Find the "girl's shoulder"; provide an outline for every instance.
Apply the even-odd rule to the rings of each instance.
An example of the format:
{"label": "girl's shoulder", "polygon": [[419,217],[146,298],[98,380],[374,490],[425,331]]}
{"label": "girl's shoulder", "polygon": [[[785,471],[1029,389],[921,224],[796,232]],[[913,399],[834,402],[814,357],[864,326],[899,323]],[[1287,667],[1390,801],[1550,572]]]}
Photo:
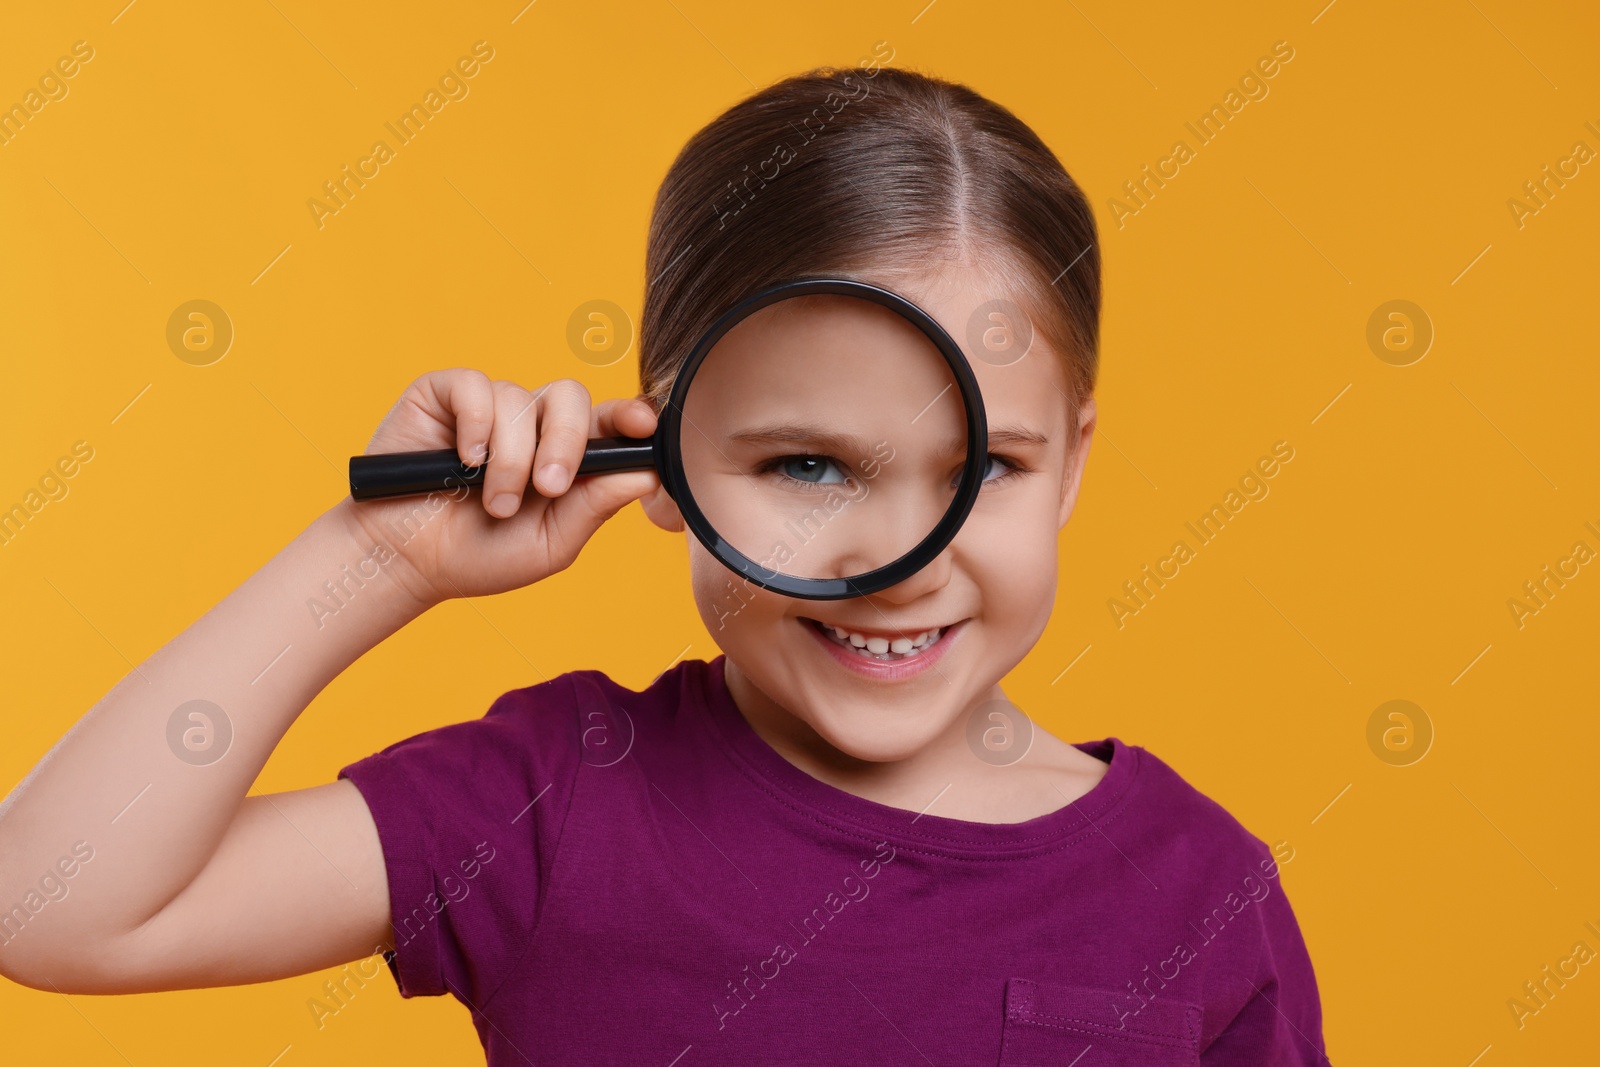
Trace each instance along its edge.
{"label": "girl's shoulder", "polygon": [[698,660],[683,660],[661,672],[638,690],[598,669],[577,668],[541,682],[502,693],[478,721],[459,724],[459,744],[500,747],[500,757],[604,766],[617,762],[633,750],[641,737],[671,744],[693,716],[682,712],[705,705],[708,663]]}
{"label": "girl's shoulder", "polygon": [[1264,859],[1281,859],[1285,852],[1292,857],[1293,850],[1285,840],[1271,844],[1245,826],[1243,822],[1221,802],[1197,786],[1165,760],[1143,746],[1117,742],[1136,758],[1135,786],[1142,807],[1147,811],[1148,832],[1166,837],[1170,846],[1183,849],[1186,842],[1204,841],[1214,860],[1235,858],[1244,863],[1258,863]]}

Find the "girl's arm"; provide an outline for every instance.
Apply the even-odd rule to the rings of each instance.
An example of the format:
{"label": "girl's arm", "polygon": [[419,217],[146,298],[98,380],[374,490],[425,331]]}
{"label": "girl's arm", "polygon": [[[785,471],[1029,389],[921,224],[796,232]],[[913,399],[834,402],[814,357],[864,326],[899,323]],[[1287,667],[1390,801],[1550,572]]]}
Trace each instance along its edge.
{"label": "girl's arm", "polygon": [[[371,452],[456,446],[465,463],[489,463],[482,497],[459,494],[334,506],[222,601],[119,682],[46,755],[0,806],[0,974],[29,986],[68,993],[122,993],[264,981],[349,962],[393,945],[384,861],[372,818],[355,786],[344,780],[286,793],[245,797],[278,741],[321,689],[359,656],[438,601],[516,589],[565,568],[607,516],[660,485],[650,471],[591,476],[566,486],[589,436],[647,436],[655,415],[643,401],[608,401],[593,407],[583,386],[566,379],[532,393],[471,370],[426,374],[409,388],[368,446]],[[316,618],[306,600],[327,597],[323,583],[370,570],[381,561],[377,576],[348,584],[337,614]],[[174,711],[196,699],[221,709],[198,720]],[[544,470],[552,462],[569,474],[548,482]],[[501,518],[503,492],[512,495],[515,511]],[[542,495],[524,493],[536,468]]]}
{"label": "girl's arm", "polygon": [[[0,808],[0,907],[22,904],[0,919],[0,974],[44,990],[108,993],[261,980],[322,968],[371,954],[388,936],[387,885],[374,827],[359,795],[347,780],[275,796],[244,797],[274,748],[300,712],[335,675],[428,606],[398,580],[372,580],[320,629],[305,605],[345,563],[353,565],[369,553],[346,503],[327,512],[227,597],[123,679],[53,748]],[[233,734],[221,759],[204,762],[223,746],[222,716],[209,716],[211,751],[169,746],[168,722],[175,708],[197,698],[212,702],[224,714]],[[67,892],[31,913],[24,902],[50,871]],[[204,720],[187,720],[191,745],[207,741]],[[61,856],[84,857],[70,879],[56,865]]]}

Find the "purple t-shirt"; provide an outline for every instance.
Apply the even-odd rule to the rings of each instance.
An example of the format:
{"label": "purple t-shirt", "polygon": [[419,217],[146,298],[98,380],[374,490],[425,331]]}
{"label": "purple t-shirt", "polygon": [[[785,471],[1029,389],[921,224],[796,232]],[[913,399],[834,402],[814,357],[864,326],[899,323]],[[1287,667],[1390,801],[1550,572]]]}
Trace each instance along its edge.
{"label": "purple t-shirt", "polygon": [[1076,746],[1110,765],[1100,783],[1073,804],[1018,824],[985,824],[896,809],[829,786],[788,762],[754,732],[730,698],[721,657],[681,662],[638,693],[588,669],[501,695],[482,718],[421,733],[341,769],[369,804],[386,859],[396,946],[388,961],[403,996],[452,994],[469,1008],[491,1065],[620,1063],[661,1065],[873,1063],[1019,1065],[1307,1065],[1325,1062],[1316,979],[1270,849],[1148,751],[1113,738]]}

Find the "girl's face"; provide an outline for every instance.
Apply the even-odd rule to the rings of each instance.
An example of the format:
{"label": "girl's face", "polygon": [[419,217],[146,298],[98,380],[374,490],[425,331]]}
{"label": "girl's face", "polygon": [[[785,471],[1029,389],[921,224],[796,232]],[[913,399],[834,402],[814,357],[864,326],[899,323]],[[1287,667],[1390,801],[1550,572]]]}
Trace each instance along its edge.
{"label": "girl's face", "polygon": [[[1062,360],[1036,333],[1025,356],[1003,364],[982,358],[968,346],[969,321],[994,297],[992,274],[967,263],[946,262],[935,273],[867,279],[907,296],[963,345],[983,396],[990,436],[985,483],[970,514],[951,544],[922,571],[878,593],[844,600],[808,602],[746,584],[689,537],[692,585],[701,618],[727,658],[727,684],[746,715],[809,749],[818,737],[846,756],[872,762],[899,761],[965,732],[967,716],[979,705],[1001,697],[996,685],[1033,647],[1048,619],[1056,593],[1058,534],[1071,514],[1094,426],[1094,401],[1085,402],[1072,441]],[[805,368],[799,375],[786,371],[785,396],[809,387],[887,407],[905,403],[918,410],[937,392],[938,381],[861,382],[861,361],[818,374],[816,364],[782,354],[849,350],[835,343],[844,330],[853,341],[872,334],[882,346],[914,344],[917,331],[882,309],[848,297],[787,302],[742,322],[716,349],[717,375],[700,374],[690,395],[697,428],[723,442],[711,420],[744,418],[750,409],[740,398],[759,394],[778,368]],[[929,442],[959,428],[959,404],[943,404],[898,432],[876,456],[898,476],[933,450]],[[718,529],[752,509],[718,505],[713,494],[726,485],[730,501],[756,483],[731,467],[745,465],[722,445],[711,459],[730,465],[694,485],[696,498]],[[920,652],[900,662],[863,657],[838,631],[868,640],[869,651],[900,639],[923,642]],[[645,501],[645,510],[659,526],[681,531],[682,521],[670,499],[660,490]],[[882,479],[878,495],[852,507],[886,517],[893,481]],[[828,574],[829,562],[813,556],[779,568],[800,574]],[[893,544],[890,559],[920,538],[932,522],[907,520],[917,531]],[[701,377],[718,391],[717,398],[701,392]],[[695,462],[685,433],[686,467]],[[850,574],[888,561],[876,557]],[[733,543],[757,559],[766,554]],[[766,542],[752,531],[752,548]],[[764,376],[746,383],[740,374]]]}

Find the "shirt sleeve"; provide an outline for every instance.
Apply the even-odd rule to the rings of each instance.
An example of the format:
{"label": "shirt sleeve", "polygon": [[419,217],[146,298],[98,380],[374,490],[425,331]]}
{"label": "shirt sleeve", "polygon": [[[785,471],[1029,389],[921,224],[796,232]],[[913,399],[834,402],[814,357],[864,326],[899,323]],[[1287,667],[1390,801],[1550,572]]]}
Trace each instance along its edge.
{"label": "shirt sleeve", "polygon": [[1202,1067],[1222,1067],[1245,1063],[1285,1067],[1330,1067],[1323,1038],[1319,992],[1309,953],[1282,884],[1281,874],[1270,881],[1271,891],[1260,903],[1256,914],[1260,925],[1260,948],[1255,966],[1245,979],[1251,987],[1240,991],[1246,999],[1236,1016],[1201,1055]]}
{"label": "shirt sleeve", "polygon": [[526,952],[538,918],[541,889],[548,881],[580,762],[577,696],[569,674],[539,685],[502,694],[481,718],[422,732],[341,768],[337,777],[349,779],[363,796],[375,822],[387,872],[394,950],[384,954],[402,997],[451,994],[475,1011],[490,998]]}

